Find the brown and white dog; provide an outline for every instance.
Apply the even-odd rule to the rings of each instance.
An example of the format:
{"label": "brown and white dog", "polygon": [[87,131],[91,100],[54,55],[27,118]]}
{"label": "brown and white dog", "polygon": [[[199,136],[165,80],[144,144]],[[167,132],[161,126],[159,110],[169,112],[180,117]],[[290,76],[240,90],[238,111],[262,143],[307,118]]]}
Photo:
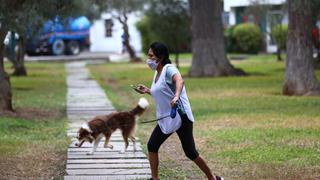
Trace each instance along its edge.
{"label": "brown and white dog", "polygon": [[124,154],[128,146],[128,138],[132,139],[134,151],[136,151],[136,140],[134,136],[137,118],[142,115],[149,105],[148,101],[144,98],[140,98],[137,106],[130,111],[112,113],[108,115],[98,116],[88,122],[85,122],[79,130],[77,138],[79,142],[74,145],[81,147],[84,142],[87,141],[91,143],[95,142],[91,151],[87,153],[89,155],[95,152],[100,140],[104,135],[105,139],[104,147],[107,148],[113,149],[113,146],[109,142],[110,137],[112,133],[118,129],[122,130],[122,134],[125,144],[124,150],[120,152]]}

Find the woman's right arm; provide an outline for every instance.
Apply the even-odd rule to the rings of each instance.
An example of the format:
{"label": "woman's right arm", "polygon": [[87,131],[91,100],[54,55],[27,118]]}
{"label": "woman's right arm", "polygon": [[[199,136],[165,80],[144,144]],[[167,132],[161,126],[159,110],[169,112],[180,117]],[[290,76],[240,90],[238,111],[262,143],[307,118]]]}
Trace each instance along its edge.
{"label": "woman's right arm", "polygon": [[144,85],[142,84],[138,84],[137,88],[138,87],[137,89],[140,94],[145,94],[146,93],[150,95],[151,95],[150,89]]}

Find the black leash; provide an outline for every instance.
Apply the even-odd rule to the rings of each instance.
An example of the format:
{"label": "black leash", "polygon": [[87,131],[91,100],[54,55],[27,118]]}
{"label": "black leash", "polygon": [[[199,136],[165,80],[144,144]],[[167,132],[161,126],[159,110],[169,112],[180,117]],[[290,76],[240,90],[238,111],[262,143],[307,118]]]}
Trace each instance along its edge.
{"label": "black leash", "polygon": [[147,121],[140,121],[140,124],[143,124],[157,121],[161,120],[168,117],[171,117],[171,115],[168,115],[160,118]]}

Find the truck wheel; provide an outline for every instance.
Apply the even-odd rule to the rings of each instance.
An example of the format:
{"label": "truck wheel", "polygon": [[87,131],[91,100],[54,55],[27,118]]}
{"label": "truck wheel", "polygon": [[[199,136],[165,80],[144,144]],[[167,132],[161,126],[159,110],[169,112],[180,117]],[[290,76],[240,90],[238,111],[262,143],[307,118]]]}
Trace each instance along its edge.
{"label": "truck wheel", "polygon": [[58,39],[54,41],[52,45],[52,53],[55,55],[63,55],[65,52],[65,44],[63,40],[59,39]]}
{"label": "truck wheel", "polygon": [[80,53],[80,46],[78,41],[69,41],[67,45],[67,54],[70,55],[76,55]]}

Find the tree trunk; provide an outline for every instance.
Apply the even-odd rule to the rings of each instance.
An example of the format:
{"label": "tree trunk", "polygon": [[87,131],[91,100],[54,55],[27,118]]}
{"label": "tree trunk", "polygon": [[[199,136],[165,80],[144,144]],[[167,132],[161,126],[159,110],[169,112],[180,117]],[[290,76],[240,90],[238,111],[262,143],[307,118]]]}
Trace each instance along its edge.
{"label": "tree trunk", "polygon": [[137,57],[135,52],[131,45],[130,44],[130,39],[129,28],[127,22],[127,15],[123,13],[123,20],[119,15],[118,19],[121,24],[122,24],[125,37],[124,36],[125,40],[125,45],[130,57],[130,61],[133,62],[138,62],[142,61],[141,59]]}
{"label": "tree trunk", "polygon": [[278,44],[277,51],[277,61],[282,61],[281,52],[281,50]]}
{"label": "tree trunk", "polygon": [[9,75],[5,72],[4,65],[3,53],[4,51],[4,45],[3,43],[7,32],[2,26],[0,29],[0,112],[7,111],[13,111],[12,104],[12,97],[10,80]]}
{"label": "tree trunk", "polygon": [[246,75],[242,70],[234,68],[227,59],[225,49],[222,20],[221,13],[222,14],[220,0],[189,0],[190,4],[192,23],[191,27],[192,31],[192,52],[193,56],[191,70],[190,68],[189,75],[192,76],[218,76],[241,75]]}
{"label": "tree trunk", "polygon": [[16,63],[14,63],[14,70],[13,75],[18,76],[26,76],[27,74],[27,72],[24,64],[25,48],[24,38],[21,35],[19,38],[18,46],[18,50],[16,58]]}
{"label": "tree trunk", "polygon": [[312,27],[312,19],[311,11],[312,1],[290,0],[288,1],[289,19],[288,37],[287,46],[287,50],[288,56],[286,62],[285,81],[284,79],[283,94],[286,95],[320,95],[320,85],[316,78],[314,70],[314,62],[313,57],[311,29]]}
{"label": "tree trunk", "polygon": [[175,63],[177,68],[179,69],[180,68],[179,61],[179,53],[180,52],[176,51],[175,56]]}

